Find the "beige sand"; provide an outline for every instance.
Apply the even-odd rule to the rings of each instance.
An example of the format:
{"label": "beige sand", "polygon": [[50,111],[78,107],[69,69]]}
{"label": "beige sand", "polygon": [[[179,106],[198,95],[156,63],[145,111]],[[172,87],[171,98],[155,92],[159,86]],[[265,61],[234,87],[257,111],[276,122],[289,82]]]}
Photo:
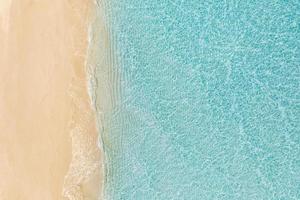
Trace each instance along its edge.
{"label": "beige sand", "polygon": [[102,171],[100,171],[102,155],[97,145],[97,134],[95,122],[95,115],[90,105],[90,101],[87,91],[87,82],[85,66],[87,47],[89,13],[92,6],[88,0],[0,0],[0,200],[45,200],[68,199],[95,199],[101,191]]}

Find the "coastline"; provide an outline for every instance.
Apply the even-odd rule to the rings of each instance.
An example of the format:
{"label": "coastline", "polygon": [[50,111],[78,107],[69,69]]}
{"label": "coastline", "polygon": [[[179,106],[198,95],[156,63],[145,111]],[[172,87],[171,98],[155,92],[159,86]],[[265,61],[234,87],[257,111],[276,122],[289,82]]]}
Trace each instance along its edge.
{"label": "coastline", "polygon": [[1,111],[0,120],[0,198],[4,200],[17,199],[27,200],[83,199],[96,199],[101,195],[103,175],[101,168],[102,157],[101,150],[97,145],[98,137],[95,115],[88,92],[88,76],[86,65],[88,42],[88,24],[93,2],[80,0],[71,2],[55,0],[39,2],[35,2],[27,0],[20,1],[12,0],[11,5],[1,8],[0,44],[4,47],[0,49],[0,75],[2,82],[0,86],[0,107]]}
{"label": "coastline", "polygon": [[99,136],[98,141],[98,145],[102,155],[101,166],[99,168],[102,174],[101,185],[101,189],[99,195],[100,199],[105,199],[105,190],[104,186],[106,181],[106,165],[105,146],[103,140],[104,135],[106,131],[104,127],[105,126],[104,113],[109,115],[112,109],[112,105],[109,98],[110,94],[110,86],[107,75],[107,71],[110,67],[108,57],[109,59],[109,38],[107,30],[105,24],[105,15],[103,5],[98,2],[94,2],[94,9],[92,10],[89,36],[89,44],[87,56],[86,63],[87,74],[89,78],[88,85],[88,90],[92,106],[95,112],[96,124]]}
{"label": "coastline", "polygon": [[90,44],[88,52],[87,66],[89,71],[90,80],[89,89],[93,107],[94,107],[96,114],[97,126],[99,133],[99,146],[102,151],[103,156],[102,169],[104,175],[102,182],[103,186],[102,191],[102,195],[103,199],[110,199],[111,197],[109,192],[110,184],[109,182],[114,170],[110,167],[111,156],[109,152],[111,151],[113,147],[112,143],[113,139],[112,131],[113,125],[111,124],[114,117],[120,110],[121,86],[121,75],[118,66],[119,65],[116,53],[116,47],[114,43],[114,37],[110,22],[110,8],[109,2],[105,1],[98,2],[97,1],[93,10],[90,37]]}
{"label": "coastline", "polygon": [[[76,52],[78,60],[74,60],[74,67],[78,61],[84,67],[76,69],[77,73],[73,78],[70,91],[70,95],[72,99],[74,107],[72,120],[70,125],[71,129],[72,147],[72,160],[70,164],[69,169],[65,177],[64,184],[63,195],[71,200],[84,199],[98,199],[102,196],[103,168],[102,169],[103,155],[102,150],[98,146],[98,139],[99,135],[96,124],[96,115],[93,103],[89,84],[91,80],[89,69],[87,65],[89,58],[88,52],[91,44],[89,30],[91,27],[91,21],[93,17],[94,7],[95,5],[91,2],[89,2],[87,14],[83,16],[77,15],[77,19],[78,25],[75,33],[84,30],[84,35],[81,37],[76,37],[78,43],[85,41],[84,48],[81,48],[82,52]],[[82,10],[80,3],[76,10]]]}

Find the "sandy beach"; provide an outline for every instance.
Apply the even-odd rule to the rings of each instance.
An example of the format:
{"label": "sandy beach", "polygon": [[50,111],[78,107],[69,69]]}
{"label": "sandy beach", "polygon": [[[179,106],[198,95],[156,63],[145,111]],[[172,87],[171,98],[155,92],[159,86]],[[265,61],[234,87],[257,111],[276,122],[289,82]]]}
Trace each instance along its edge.
{"label": "sandy beach", "polygon": [[94,110],[92,109],[87,85],[88,81],[85,66],[87,56],[89,19],[92,7],[92,2],[81,0],[70,1],[62,0],[45,0],[41,1],[29,0],[0,0],[0,133],[0,200],[22,200],[97,199],[101,192],[102,174],[101,166],[102,155],[97,144],[98,136]]}

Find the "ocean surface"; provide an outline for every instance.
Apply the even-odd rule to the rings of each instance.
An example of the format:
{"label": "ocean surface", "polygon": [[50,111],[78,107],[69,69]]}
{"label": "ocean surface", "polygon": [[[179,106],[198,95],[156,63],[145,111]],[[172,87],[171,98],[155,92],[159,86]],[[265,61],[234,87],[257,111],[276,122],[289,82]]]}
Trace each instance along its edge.
{"label": "ocean surface", "polygon": [[110,81],[111,112],[103,113],[103,128],[102,137],[106,158],[105,198],[111,200],[300,200],[300,53],[300,1],[278,0],[273,1],[261,0],[244,1],[230,0],[202,0],[107,0],[103,3],[110,43],[107,59],[110,69],[107,76]]}

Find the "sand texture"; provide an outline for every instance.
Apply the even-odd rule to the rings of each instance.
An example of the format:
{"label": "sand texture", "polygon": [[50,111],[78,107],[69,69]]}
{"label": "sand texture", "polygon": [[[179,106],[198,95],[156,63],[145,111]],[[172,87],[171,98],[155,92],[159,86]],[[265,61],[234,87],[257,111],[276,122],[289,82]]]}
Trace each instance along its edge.
{"label": "sand texture", "polygon": [[0,0],[0,7],[0,143],[0,200],[21,200],[94,199],[101,193],[102,173],[101,169],[102,155],[97,145],[98,136],[94,111],[91,106],[87,89],[86,62],[88,42],[89,15],[92,6],[90,1],[78,0],[71,1],[63,0],[45,0],[41,1],[31,0]]}

